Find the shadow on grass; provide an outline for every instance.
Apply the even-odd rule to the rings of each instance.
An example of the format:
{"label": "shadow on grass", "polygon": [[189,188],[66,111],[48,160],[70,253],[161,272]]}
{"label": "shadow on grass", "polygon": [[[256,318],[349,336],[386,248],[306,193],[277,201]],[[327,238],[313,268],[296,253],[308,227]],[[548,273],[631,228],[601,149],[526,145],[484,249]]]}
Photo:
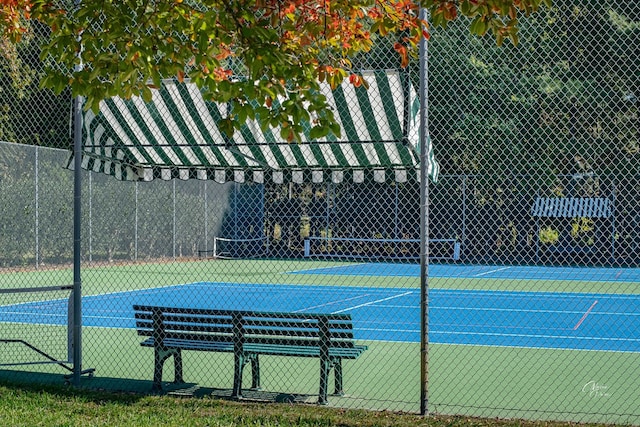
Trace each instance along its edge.
{"label": "shadow on grass", "polygon": [[81,395],[85,398],[103,401],[107,400],[122,403],[132,403],[147,396],[160,395],[201,398],[208,397],[225,400],[254,402],[293,403],[317,403],[317,396],[311,395],[274,392],[259,390],[244,390],[242,399],[232,397],[232,389],[202,387],[195,383],[187,383],[177,384],[169,382],[163,383],[163,391],[160,393],[151,391],[152,381],[131,379],[93,376],[82,376],[79,387],[70,385],[63,374],[46,373],[29,371],[9,370],[0,370],[0,386],[27,391],[38,391],[43,390],[54,395],[67,396]]}

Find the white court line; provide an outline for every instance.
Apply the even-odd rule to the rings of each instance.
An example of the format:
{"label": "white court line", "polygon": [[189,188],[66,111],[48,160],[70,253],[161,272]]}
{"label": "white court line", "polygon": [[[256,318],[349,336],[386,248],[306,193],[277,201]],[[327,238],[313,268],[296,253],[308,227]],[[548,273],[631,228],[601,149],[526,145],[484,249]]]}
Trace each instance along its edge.
{"label": "white court line", "polygon": [[[565,340],[563,339],[582,341],[603,341],[626,342],[640,342],[640,339],[619,337],[604,337],[584,336],[562,335],[532,334],[493,333],[462,331],[457,332],[447,331],[431,330],[430,333],[437,333],[445,335],[459,335],[463,336],[467,335],[476,336],[505,337],[530,338],[540,338],[550,340]],[[555,348],[553,347],[543,347],[546,348]],[[572,349],[576,349],[573,346]]]}
{"label": "white court line", "polygon": [[498,268],[498,269],[491,270],[473,275],[473,277],[476,277],[494,273],[497,272],[509,269],[512,268],[507,266],[507,267]]}
{"label": "white court line", "polygon": [[[537,334],[492,333],[463,331],[454,332],[442,329],[430,329],[429,335],[436,334],[447,336],[477,336],[500,337],[533,338],[552,340],[565,339],[583,341],[605,341],[628,342],[640,342],[640,339],[633,338],[613,337],[576,336],[557,335]],[[359,330],[364,331],[379,332],[377,331],[394,332],[420,333],[420,329],[408,329],[368,328],[359,328]],[[444,340],[431,341],[435,343],[462,345],[474,345],[476,344],[458,343],[451,343]],[[566,347],[554,347],[550,346],[542,348],[563,349]]]}
{"label": "white court line", "polygon": [[453,306],[435,306],[434,305],[430,306],[431,309],[452,310],[473,311],[502,312],[525,313],[542,313],[565,314],[582,314],[585,312],[581,310],[556,310],[534,309],[523,309],[487,307],[475,307]]}
{"label": "white court line", "polygon": [[[35,312],[13,311],[0,311],[0,315],[15,315],[13,316],[20,315],[30,317],[37,317],[62,318],[66,318],[68,317],[67,313],[45,313]],[[0,323],[24,323],[33,324],[30,322],[16,322],[13,320],[2,320]]]}
{"label": "white court line", "polygon": [[369,296],[371,294],[363,294],[365,295],[360,295],[353,297],[345,299],[333,301],[318,305],[315,306],[307,307],[294,311],[294,313],[306,311],[337,304],[350,301],[352,300],[364,298]]}
{"label": "white court line", "polygon": [[350,307],[347,308],[342,310],[334,311],[333,314],[337,314],[343,312],[352,310],[363,307],[372,305],[377,303],[386,301],[398,298],[409,295],[415,293],[415,291],[410,291],[404,293],[395,295],[377,300],[372,301],[362,304]]}
{"label": "white court line", "polygon": [[307,268],[299,270],[294,270],[286,271],[279,274],[319,274],[315,271],[337,269],[345,267],[356,266],[361,265],[365,265],[368,263],[346,263],[340,265],[321,267],[311,268]]}

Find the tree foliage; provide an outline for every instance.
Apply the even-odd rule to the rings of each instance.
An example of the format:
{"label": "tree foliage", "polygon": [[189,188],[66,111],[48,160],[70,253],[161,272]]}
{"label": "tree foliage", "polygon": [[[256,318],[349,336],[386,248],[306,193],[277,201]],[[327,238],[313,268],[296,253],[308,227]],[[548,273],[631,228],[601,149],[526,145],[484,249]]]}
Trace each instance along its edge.
{"label": "tree foliage", "polygon": [[404,67],[417,51],[417,45],[423,35],[428,36],[426,23],[419,16],[420,6],[427,9],[434,24],[443,26],[461,15],[470,17],[470,31],[476,34],[494,33],[498,45],[506,38],[517,42],[518,15],[534,12],[544,3],[550,5],[549,0],[384,0],[68,0],[0,0],[0,34],[16,43],[27,32],[35,19],[50,29],[50,40],[43,46],[42,57],[48,64],[43,84],[59,92],[70,86],[73,94],[86,97],[86,108],[97,109],[100,101],[113,96],[151,98],[153,88],[159,86],[163,78],[188,79],[197,84],[211,100],[230,103],[232,113],[219,125],[229,135],[248,118],[258,118],[264,126],[279,125],[286,140],[294,140],[302,133],[301,122],[310,121],[314,124],[313,135],[322,136],[331,130],[338,132],[336,123],[323,95],[318,90],[318,81],[327,81],[335,86],[347,77],[356,86],[367,84],[353,67],[350,58],[371,49],[375,41],[383,37],[394,38],[394,45]]}
{"label": "tree foliage", "polygon": [[518,46],[505,46],[500,49],[485,40],[473,39],[467,36],[462,22],[452,24],[447,32],[434,32],[429,49],[438,53],[430,56],[430,103],[429,107],[431,136],[436,142],[436,153],[443,173],[495,174],[502,176],[513,174],[541,176],[615,172],[621,174],[637,173],[638,139],[636,94],[640,93],[637,73],[631,70],[638,56],[639,18],[632,12],[638,4],[630,0],[591,2],[579,0],[555,0],[553,9],[538,14],[521,25],[522,40]]}
{"label": "tree foliage", "polygon": [[39,25],[34,25],[30,33],[17,44],[13,44],[7,39],[0,39],[0,140],[16,142],[25,144],[63,148],[69,147],[69,90],[65,89],[61,94],[54,94],[49,88],[42,88],[38,85],[44,74],[40,57],[41,46],[48,38],[46,29]]}

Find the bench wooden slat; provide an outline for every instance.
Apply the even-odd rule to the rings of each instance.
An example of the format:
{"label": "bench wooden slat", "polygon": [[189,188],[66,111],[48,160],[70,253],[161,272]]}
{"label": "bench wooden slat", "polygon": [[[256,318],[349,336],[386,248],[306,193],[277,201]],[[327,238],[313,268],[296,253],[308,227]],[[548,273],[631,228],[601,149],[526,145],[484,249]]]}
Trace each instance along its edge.
{"label": "bench wooden slat", "polygon": [[243,334],[246,336],[250,335],[253,336],[276,337],[298,337],[317,338],[321,335],[318,330],[303,330],[295,329],[273,328],[267,329],[247,328],[243,328]]}
{"label": "bench wooden slat", "polygon": [[215,337],[209,334],[185,333],[167,333],[164,337],[164,339],[172,339],[186,341],[190,340],[197,341],[210,341],[214,342],[218,341],[223,342],[234,342],[235,340],[234,336],[230,334],[224,334],[216,335]]}
{"label": "bench wooden slat", "polygon": [[320,316],[329,320],[338,320],[351,321],[351,315],[342,313],[326,313],[270,312],[259,312],[244,310],[227,310],[215,309],[193,308],[134,305],[134,311],[139,312],[152,312],[157,309],[164,314],[169,314],[174,313],[195,315],[218,316],[222,315],[227,316],[238,315],[243,318],[278,318],[299,319],[314,318]]}
{"label": "bench wooden slat", "polygon": [[[232,321],[231,317],[227,316],[211,317],[213,316],[192,316],[169,314],[163,314],[163,321],[170,323],[190,323],[213,324],[230,324]],[[154,313],[144,313],[136,313],[135,318],[141,321],[154,321]]]}
{"label": "bench wooden slat", "polygon": [[[162,341],[165,348],[169,348],[189,350],[213,351],[222,352],[234,352],[234,347],[232,342],[207,341],[187,340],[169,338]],[[142,342],[141,341],[141,346],[150,347],[154,347],[156,344],[155,338],[151,337]]]}
{"label": "bench wooden slat", "polygon": [[[302,329],[317,329],[319,322],[315,319],[303,319],[299,320],[283,319],[268,319],[270,320],[246,318],[243,317],[243,325],[247,327],[256,327],[260,326],[267,327],[297,328]],[[329,329],[352,329],[352,324],[341,320],[339,321],[329,321]]]}
{"label": "bench wooden slat", "polygon": [[336,320],[351,321],[351,315],[342,313],[335,314],[333,313],[315,313],[293,312],[261,312],[237,310],[227,310],[231,313],[236,313],[245,318],[262,318],[285,319],[315,319],[319,317],[330,320]]}
{"label": "bench wooden slat", "polygon": [[262,344],[278,346],[285,347],[319,347],[320,344],[318,340],[311,340],[288,338],[268,338],[263,336],[259,337],[254,337],[248,336],[243,339],[243,344]]}
{"label": "bench wooden slat", "polygon": [[[262,337],[266,339],[278,337],[319,338],[320,336],[319,331],[303,331],[280,329],[250,330],[245,330],[243,335],[257,338]],[[165,333],[173,332],[177,333],[181,332],[188,333],[201,333],[202,336],[209,334],[213,336],[226,333],[232,334],[234,330],[230,327],[206,327],[195,325],[187,325],[181,324],[177,325],[164,323]],[[328,336],[331,342],[338,340],[352,340],[354,337],[352,332],[330,332]],[[149,335],[153,334],[153,328],[151,324],[137,322],[136,325],[139,335]]]}
{"label": "bench wooden slat", "polygon": [[[276,345],[262,344],[247,344],[244,348],[245,352],[250,353],[256,353],[268,355],[281,355],[305,357],[320,357],[320,351],[319,347],[285,347]],[[352,359],[359,357],[367,348],[366,346],[360,346],[347,349],[337,348],[333,348],[329,349],[329,356]]]}
{"label": "bench wooden slat", "polygon": [[[188,324],[182,324],[164,323],[164,331],[175,331],[196,332],[216,334],[221,333],[232,333],[233,330],[231,326],[209,326],[196,324],[192,325]],[[148,324],[143,324],[137,323],[137,328],[142,329],[153,329],[153,327]]]}
{"label": "bench wooden slat", "polygon": [[[263,344],[246,344],[243,351],[248,354],[255,353],[273,355],[296,355],[302,357],[319,357],[319,348],[307,347],[284,347],[275,345]],[[209,351],[230,352],[234,351],[233,342],[201,341],[187,340],[168,338],[164,340],[164,346],[168,348],[179,348],[183,349]],[[334,347],[329,350],[330,357],[356,358],[366,350],[368,346],[353,346],[355,347],[345,348]],[[156,344],[153,336],[141,342],[141,346],[152,347]]]}

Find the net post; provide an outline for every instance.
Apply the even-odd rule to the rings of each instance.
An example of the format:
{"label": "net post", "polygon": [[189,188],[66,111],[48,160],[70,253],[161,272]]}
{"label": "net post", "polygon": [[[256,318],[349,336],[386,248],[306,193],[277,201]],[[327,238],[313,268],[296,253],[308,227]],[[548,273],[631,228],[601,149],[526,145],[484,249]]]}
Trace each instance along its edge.
{"label": "net post", "polygon": [[310,257],[310,240],[309,238],[305,238],[304,241],[304,257],[306,258]]}

